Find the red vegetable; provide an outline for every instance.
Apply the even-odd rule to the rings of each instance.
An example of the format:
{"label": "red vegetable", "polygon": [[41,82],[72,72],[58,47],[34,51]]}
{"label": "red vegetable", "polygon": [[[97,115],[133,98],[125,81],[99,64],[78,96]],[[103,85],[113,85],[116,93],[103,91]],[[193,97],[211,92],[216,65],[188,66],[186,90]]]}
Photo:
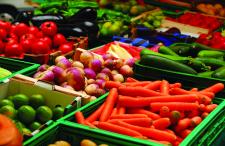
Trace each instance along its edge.
{"label": "red vegetable", "polygon": [[171,125],[170,119],[168,118],[161,118],[153,121],[153,126],[157,129],[163,130],[164,129],[169,128],[167,127]]}
{"label": "red vegetable", "polygon": [[77,123],[81,124],[85,124],[85,120],[82,112],[78,111],[75,113],[75,116]]}

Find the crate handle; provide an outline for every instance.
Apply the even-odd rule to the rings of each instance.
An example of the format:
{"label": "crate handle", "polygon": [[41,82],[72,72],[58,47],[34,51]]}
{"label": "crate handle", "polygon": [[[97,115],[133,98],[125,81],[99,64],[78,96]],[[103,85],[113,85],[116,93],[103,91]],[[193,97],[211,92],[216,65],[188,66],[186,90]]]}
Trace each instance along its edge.
{"label": "crate handle", "polygon": [[37,80],[34,84],[40,87],[53,91],[55,90],[55,84],[52,83],[47,81],[41,80]]}

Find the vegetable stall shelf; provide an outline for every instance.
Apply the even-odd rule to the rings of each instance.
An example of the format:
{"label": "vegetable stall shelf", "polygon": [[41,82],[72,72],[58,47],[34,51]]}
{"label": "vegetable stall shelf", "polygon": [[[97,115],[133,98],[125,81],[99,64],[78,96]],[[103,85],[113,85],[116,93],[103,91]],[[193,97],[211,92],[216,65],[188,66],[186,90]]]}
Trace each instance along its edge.
{"label": "vegetable stall shelf", "polygon": [[[225,118],[225,100],[221,98],[215,98],[212,102],[218,104],[218,107],[214,110],[196,127],[184,140],[180,145],[181,146],[185,146],[187,145],[192,146],[210,145],[214,141],[225,128],[224,126]],[[119,140],[119,139],[128,142],[133,144],[131,145],[150,145],[148,146],[160,145],[159,143],[153,142],[146,140],[139,139],[115,133],[104,131],[106,130],[91,128],[72,122],[75,121],[74,115],[77,111],[81,111],[84,115],[86,117],[89,115],[99,107],[105,100],[108,94],[105,94],[94,101],[86,105],[67,115],[59,120],[57,121],[59,122],[63,122],[67,123],[71,125],[77,126],[85,130],[87,130],[91,133],[94,132],[98,133],[102,133],[102,137],[104,135],[104,139],[106,139],[105,137],[113,137]],[[120,145],[130,145],[127,143],[120,143]]]}
{"label": "vegetable stall shelf", "polygon": [[0,67],[1,67],[10,71],[11,73],[12,71],[12,74],[6,77],[0,79],[0,82],[2,82],[6,79],[10,78],[16,75],[16,74],[20,74],[29,75],[34,73],[40,65],[38,64],[22,61],[14,59],[7,58],[1,57],[0,58]]}

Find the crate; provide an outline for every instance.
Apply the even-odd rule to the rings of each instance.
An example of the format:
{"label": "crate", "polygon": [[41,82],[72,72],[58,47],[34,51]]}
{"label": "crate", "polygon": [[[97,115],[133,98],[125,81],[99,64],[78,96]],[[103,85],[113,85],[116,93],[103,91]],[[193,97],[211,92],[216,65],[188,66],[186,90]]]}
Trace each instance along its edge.
{"label": "crate", "polygon": [[[179,82],[187,88],[190,88],[197,87],[201,89],[210,86],[219,82],[225,84],[225,79],[218,79],[214,78],[200,77],[193,74],[189,74],[180,72],[173,71],[162,69],[157,68],[143,65],[139,63],[141,61],[136,61],[134,67],[134,77],[140,80],[160,80],[165,79],[171,82]],[[218,95],[218,97],[225,98],[224,95],[224,93],[225,91],[222,91],[216,95]]]}
{"label": "crate", "polygon": [[[193,146],[199,145],[198,146],[206,145],[205,139],[209,140],[212,139],[212,141],[221,133],[224,128],[225,130],[224,122],[225,124],[225,100],[221,98],[215,98],[212,102],[220,105],[204,119],[185,139],[181,144],[180,146],[184,146],[188,145]],[[90,103],[82,107],[71,113],[60,119],[60,121],[67,121],[72,122],[76,125],[75,120],[74,114],[78,111],[84,112],[83,113],[86,118],[89,115],[99,107],[104,101],[108,94],[105,94],[93,102]],[[122,135],[120,134],[110,132],[108,133],[112,133],[108,135],[113,135],[116,137],[120,137],[126,140],[127,141],[129,141],[133,140],[140,145],[153,145],[153,143],[154,143],[158,145],[158,143],[134,138],[130,138],[129,136],[122,137]],[[93,130],[101,132],[105,132],[105,130],[89,128],[90,131],[94,131]],[[80,126],[85,127],[87,126],[80,125]],[[135,146],[135,143],[131,144]]]}
{"label": "crate", "polygon": [[24,74],[26,75],[32,73],[30,72],[35,72],[40,65],[38,64],[27,62],[19,60],[8,58],[0,57],[0,67],[4,68],[12,72],[12,74],[4,78],[2,78],[0,79],[0,83],[7,79],[12,77],[16,75],[17,74]]}

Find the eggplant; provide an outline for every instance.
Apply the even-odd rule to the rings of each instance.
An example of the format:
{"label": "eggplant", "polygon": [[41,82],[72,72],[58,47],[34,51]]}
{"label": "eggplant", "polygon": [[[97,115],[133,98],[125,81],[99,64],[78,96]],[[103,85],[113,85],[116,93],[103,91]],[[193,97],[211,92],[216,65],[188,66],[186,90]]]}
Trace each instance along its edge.
{"label": "eggplant", "polygon": [[48,21],[52,21],[56,23],[57,24],[61,24],[65,23],[65,20],[63,16],[59,15],[43,14],[45,15],[37,15],[32,17],[31,20],[32,24],[36,26],[40,26],[43,22]]}
{"label": "eggplant", "polygon": [[89,21],[93,21],[97,19],[97,10],[93,8],[89,7],[87,7],[82,9],[81,9],[75,14],[68,19],[69,24],[70,23],[74,23],[78,21],[88,20]]}
{"label": "eggplant", "polygon": [[67,37],[72,36],[77,37],[84,36],[88,36],[88,31],[84,28],[76,25],[64,24],[59,24],[58,27],[58,32],[62,34]]}

